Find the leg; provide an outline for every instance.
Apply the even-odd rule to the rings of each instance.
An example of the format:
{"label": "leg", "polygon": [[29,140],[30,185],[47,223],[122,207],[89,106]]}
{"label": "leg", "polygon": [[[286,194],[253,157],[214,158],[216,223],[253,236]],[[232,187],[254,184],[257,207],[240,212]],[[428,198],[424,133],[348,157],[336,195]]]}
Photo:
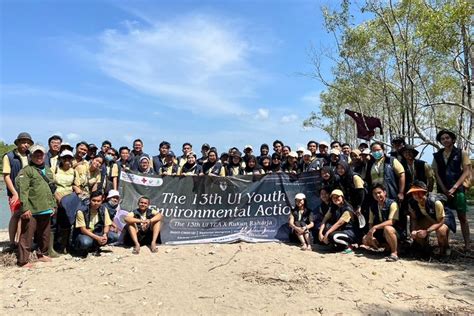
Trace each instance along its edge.
{"label": "leg", "polygon": [[311,245],[310,236],[309,232],[305,232],[307,233],[304,233],[304,239],[306,243],[306,250],[312,250]]}
{"label": "leg", "polygon": [[30,219],[26,220],[25,219],[21,221],[22,225],[21,229],[21,233],[18,248],[18,252],[17,263],[19,266],[23,266],[27,264],[29,260],[34,234],[36,230],[36,220],[33,215]]}
{"label": "leg", "polygon": [[470,244],[470,235],[469,224],[465,212],[462,212],[458,210],[457,213],[460,224],[463,237],[465,246],[465,250],[469,250]]}
{"label": "leg", "polygon": [[385,226],[384,229],[384,236],[390,248],[391,253],[390,257],[396,259],[394,258],[398,258],[398,251],[397,249],[398,245],[397,234],[395,229],[391,226]]}
{"label": "leg", "polygon": [[140,245],[138,241],[138,230],[136,226],[137,225],[127,225],[126,227],[129,235],[132,240],[134,244],[134,248],[133,252],[134,254],[138,254],[140,251]]}
{"label": "leg", "polygon": [[[43,261],[50,261],[49,257],[47,257],[48,251],[50,244],[50,239],[51,229],[50,220],[51,216],[48,214],[44,215],[35,216],[37,224],[35,234],[35,238],[38,244],[38,250],[37,252],[38,260]],[[44,260],[41,259],[44,258]]]}
{"label": "leg", "polygon": [[9,236],[11,245],[15,245],[19,242],[21,231],[21,225],[22,225],[19,211],[16,211],[11,214],[11,217],[9,223]]}
{"label": "leg", "polygon": [[79,234],[77,237],[75,244],[75,248],[78,250],[85,252],[89,252],[88,251],[93,248],[94,244],[94,240],[90,237],[82,234]]}
{"label": "leg", "polygon": [[345,250],[350,249],[350,245],[351,245],[353,241],[351,237],[348,235],[346,231],[336,231],[327,236],[330,238],[328,238],[331,244],[332,243],[335,247],[340,248],[345,251]]}
{"label": "leg", "polygon": [[161,228],[161,220],[153,224],[152,231],[152,239],[150,247],[151,247],[152,252],[156,252],[157,250],[156,242]]}
{"label": "leg", "polygon": [[109,232],[107,236],[108,238],[107,244],[111,244],[117,242],[119,238],[118,234],[115,232]]}
{"label": "leg", "polygon": [[446,253],[446,251],[449,247],[449,229],[447,225],[443,224],[436,232],[437,237],[438,241],[438,244],[440,248],[440,255],[445,255]]}

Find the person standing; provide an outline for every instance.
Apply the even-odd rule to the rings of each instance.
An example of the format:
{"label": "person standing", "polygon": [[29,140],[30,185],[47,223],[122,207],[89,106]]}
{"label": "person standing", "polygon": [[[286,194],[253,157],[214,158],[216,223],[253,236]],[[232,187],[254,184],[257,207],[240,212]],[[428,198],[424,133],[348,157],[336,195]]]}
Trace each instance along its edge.
{"label": "person standing", "polygon": [[461,229],[465,245],[465,250],[468,251],[470,244],[470,234],[468,221],[466,216],[467,210],[467,203],[464,184],[471,172],[471,162],[466,152],[455,146],[456,136],[453,132],[443,129],[436,135],[436,140],[442,144],[444,147],[434,154],[434,158],[432,166],[436,176],[438,192],[443,193],[448,197],[448,206],[452,209],[457,211],[458,218],[460,222]]}
{"label": "person standing", "polygon": [[20,266],[31,267],[32,265],[29,261],[33,240],[34,237],[38,245],[37,256],[39,261],[46,262],[52,261],[47,255],[50,245],[50,220],[56,208],[56,202],[53,193],[53,175],[50,168],[45,165],[45,159],[46,149],[40,145],[35,145],[30,148],[31,156],[31,163],[21,170],[15,180],[21,203],[20,209],[22,221],[20,239],[18,250],[17,264]]}
{"label": "person standing", "polygon": [[48,139],[48,143],[49,149],[45,160],[45,164],[54,171],[57,167],[60,151],[62,142],[62,138],[61,137],[57,135],[53,135]]}
{"label": "person standing", "polygon": [[11,215],[9,225],[9,235],[11,247],[14,248],[18,242],[21,230],[21,220],[19,214],[20,204],[19,195],[15,186],[15,179],[22,168],[28,165],[28,149],[34,144],[30,134],[25,132],[19,134],[14,142],[17,148],[7,153],[3,157],[3,176],[6,186]]}

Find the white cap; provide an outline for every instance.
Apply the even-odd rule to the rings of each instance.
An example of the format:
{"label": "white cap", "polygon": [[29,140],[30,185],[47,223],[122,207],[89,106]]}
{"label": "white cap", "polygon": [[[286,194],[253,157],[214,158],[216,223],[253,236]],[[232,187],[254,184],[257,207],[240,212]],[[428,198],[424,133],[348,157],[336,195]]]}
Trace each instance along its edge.
{"label": "white cap", "polygon": [[115,190],[111,190],[108,192],[107,199],[108,199],[112,197],[116,196],[120,197],[119,191]]}
{"label": "white cap", "polygon": [[298,154],[296,152],[292,151],[287,155],[290,157],[298,158]]}
{"label": "white cap", "polygon": [[339,150],[334,148],[335,149],[331,149],[330,151],[330,155],[333,154],[337,156],[341,155],[340,154],[340,151]]}
{"label": "white cap", "polygon": [[308,150],[304,150],[303,152],[303,156],[312,156],[312,153]]}
{"label": "white cap", "polygon": [[72,158],[74,157],[73,153],[69,150],[63,150],[60,155],[60,157],[64,157],[69,156]]}
{"label": "white cap", "polygon": [[300,199],[298,200],[306,199],[306,198],[305,194],[301,193],[299,193],[295,195],[295,199]]}
{"label": "white cap", "polygon": [[329,147],[329,145],[326,141],[322,141],[319,143],[319,147],[324,146]]}
{"label": "white cap", "polygon": [[300,147],[295,151],[298,152],[304,152],[305,150],[305,148],[304,147]]}
{"label": "white cap", "polygon": [[370,149],[367,148],[365,149],[360,153],[363,154],[370,155],[371,152]]}
{"label": "white cap", "polygon": [[244,147],[244,151],[245,149],[249,149],[253,150],[253,147],[250,145],[245,145]]}
{"label": "white cap", "polygon": [[35,153],[33,152],[39,151],[43,152],[44,155],[46,152],[46,148],[39,144],[35,144],[29,148],[30,153]]}

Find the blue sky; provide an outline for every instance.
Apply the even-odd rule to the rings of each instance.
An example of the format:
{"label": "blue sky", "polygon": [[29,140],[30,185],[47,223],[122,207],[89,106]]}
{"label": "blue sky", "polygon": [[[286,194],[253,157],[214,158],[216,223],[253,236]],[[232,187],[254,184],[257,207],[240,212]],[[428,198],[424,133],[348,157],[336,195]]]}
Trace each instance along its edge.
{"label": "blue sky", "polygon": [[[100,144],[103,139],[110,139],[114,146],[130,145],[134,138],[143,138],[146,152],[155,154],[162,139],[171,142],[175,152],[179,153],[182,142],[191,142],[198,152],[202,143],[207,142],[222,152],[235,145],[240,148],[249,143],[255,148],[279,138],[294,149],[311,139],[329,141],[328,136],[318,129],[304,130],[301,123],[319,104],[319,94],[325,87],[316,80],[299,74],[313,71],[309,55],[311,46],[330,45],[333,38],[324,31],[321,6],[335,3],[330,1],[61,1],[1,1],[1,78],[1,118],[0,139],[11,143],[20,131],[29,131],[37,142],[44,143],[51,134],[60,133],[71,144],[83,140]],[[329,77],[330,64],[325,65]]]}

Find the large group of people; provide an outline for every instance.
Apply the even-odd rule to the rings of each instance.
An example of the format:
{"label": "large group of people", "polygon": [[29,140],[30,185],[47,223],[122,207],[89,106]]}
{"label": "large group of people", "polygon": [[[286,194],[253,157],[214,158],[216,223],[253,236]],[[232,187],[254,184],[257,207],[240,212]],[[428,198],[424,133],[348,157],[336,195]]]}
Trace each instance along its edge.
{"label": "large group of people", "polygon": [[[456,135],[448,130],[442,130],[436,135],[443,148],[437,152],[431,165],[416,157],[420,154],[415,147],[405,143],[404,137],[398,136],[391,140],[392,151],[387,153],[383,142],[361,143],[356,148],[346,143],[308,141],[307,146],[294,149],[277,139],[272,144],[272,153],[268,144],[262,144],[256,153],[251,145],[246,145],[242,151],[235,147],[219,154],[216,148],[204,143],[198,155],[190,142],[181,146],[182,154],[176,155],[167,141],[160,142],[157,155],[146,154],[142,140],[136,139],[131,146],[113,147],[109,140],[102,141],[101,147],[82,141],[73,147],[56,134],[48,138],[48,149],[34,142],[30,134],[22,131],[14,141],[16,148],[3,156],[3,173],[8,195],[11,214],[9,233],[12,248],[18,249],[18,266],[30,266],[29,257],[35,239],[39,261],[50,261],[50,257],[68,251],[83,255],[98,250],[103,245],[118,242],[120,229],[124,230],[122,242],[133,247],[133,253],[138,254],[143,243],[149,245],[152,252],[156,252],[162,219],[162,214],[149,208],[150,200],[145,195],[139,199],[137,207],[125,217],[125,227],[120,228],[114,220],[119,209],[120,195],[118,189],[120,170],[128,170],[147,175],[176,176],[192,176],[209,175],[216,176],[263,175],[271,173],[300,174],[306,172],[318,173],[321,177],[321,186],[318,192],[321,203],[317,210],[308,210],[304,193],[297,194],[295,206],[289,217],[289,225],[301,244],[302,249],[309,250],[313,241],[331,245],[347,253],[352,252],[352,246],[358,244],[375,249],[384,248],[391,251],[387,261],[398,261],[398,248],[400,240],[408,238],[420,247],[426,246],[430,233],[436,232],[441,256],[449,253],[448,233],[456,229],[454,211],[459,219],[466,250],[470,241],[465,190],[471,170],[471,163],[467,153],[456,147]],[[437,193],[432,193],[436,183]]]}

